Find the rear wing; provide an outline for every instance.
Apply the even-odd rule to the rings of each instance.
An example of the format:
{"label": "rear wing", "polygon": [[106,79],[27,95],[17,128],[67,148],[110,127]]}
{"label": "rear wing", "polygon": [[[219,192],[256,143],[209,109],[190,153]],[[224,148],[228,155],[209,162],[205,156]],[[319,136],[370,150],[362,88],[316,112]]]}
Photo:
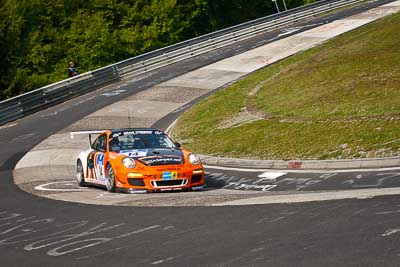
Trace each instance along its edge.
{"label": "rear wing", "polygon": [[73,139],[74,139],[74,136],[79,135],[88,135],[89,139],[89,143],[92,144],[92,135],[98,135],[103,133],[108,130],[97,130],[93,131],[80,131],[70,132],[70,138]]}

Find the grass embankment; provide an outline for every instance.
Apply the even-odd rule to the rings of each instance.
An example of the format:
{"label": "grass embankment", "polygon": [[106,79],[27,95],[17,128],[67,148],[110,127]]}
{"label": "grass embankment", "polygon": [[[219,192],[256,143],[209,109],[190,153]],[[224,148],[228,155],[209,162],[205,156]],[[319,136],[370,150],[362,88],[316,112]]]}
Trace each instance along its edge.
{"label": "grass embankment", "polygon": [[[257,72],[208,98],[191,109],[180,118],[173,136],[198,153],[223,156],[270,159],[331,159],[400,156],[400,50],[400,14],[396,14],[336,38],[324,44],[289,58]],[[264,114],[264,119],[254,122],[224,129],[218,127],[245,109],[254,114]],[[248,94],[256,88],[260,90],[253,96]]]}

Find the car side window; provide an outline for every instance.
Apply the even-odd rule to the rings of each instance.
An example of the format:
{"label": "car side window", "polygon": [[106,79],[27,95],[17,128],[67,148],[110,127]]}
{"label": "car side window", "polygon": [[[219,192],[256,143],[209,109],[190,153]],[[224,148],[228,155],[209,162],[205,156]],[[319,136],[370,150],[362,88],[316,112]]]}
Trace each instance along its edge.
{"label": "car side window", "polygon": [[106,139],[107,141],[106,135],[102,135],[98,137],[94,142],[92,146],[93,149],[99,151],[106,151]]}

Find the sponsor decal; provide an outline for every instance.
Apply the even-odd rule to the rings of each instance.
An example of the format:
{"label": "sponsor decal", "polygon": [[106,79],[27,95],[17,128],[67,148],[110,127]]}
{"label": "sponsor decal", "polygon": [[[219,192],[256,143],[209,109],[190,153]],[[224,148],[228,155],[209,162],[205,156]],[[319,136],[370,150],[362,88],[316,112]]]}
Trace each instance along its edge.
{"label": "sponsor decal", "polygon": [[165,180],[177,179],[178,177],[178,173],[176,172],[165,172],[162,174],[162,178]]}
{"label": "sponsor decal", "polygon": [[159,131],[142,130],[139,130],[135,131],[127,131],[119,132],[112,134],[112,136],[113,138],[118,137],[122,135],[133,135],[140,134],[144,135],[149,134],[155,134],[159,135],[164,134],[163,132]]}
{"label": "sponsor decal", "polygon": [[143,193],[147,193],[147,190],[139,190],[130,188],[129,191],[129,193],[136,194],[134,193],[138,194],[139,192],[139,194]]}
{"label": "sponsor decal", "polygon": [[118,153],[125,155],[129,157],[143,157],[147,155],[148,153],[148,149],[140,149],[138,150],[122,150]]}
{"label": "sponsor decal", "polygon": [[182,158],[178,156],[174,156],[170,155],[172,156],[162,156],[164,157],[156,156],[139,158],[139,160],[143,162],[143,163],[151,166],[152,165],[167,165],[178,164],[182,164]]}
{"label": "sponsor decal", "polygon": [[204,189],[204,186],[196,186],[192,187],[192,189],[193,191],[202,190]]}
{"label": "sponsor decal", "polygon": [[155,132],[151,131],[147,131],[143,130],[141,131],[125,132],[124,131],[124,135],[135,134],[152,134]]}
{"label": "sponsor decal", "polygon": [[121,135],[123,134],[120,132],[118,133],[114,133],[112,136],[112,138],[115,138],[120,136]]}

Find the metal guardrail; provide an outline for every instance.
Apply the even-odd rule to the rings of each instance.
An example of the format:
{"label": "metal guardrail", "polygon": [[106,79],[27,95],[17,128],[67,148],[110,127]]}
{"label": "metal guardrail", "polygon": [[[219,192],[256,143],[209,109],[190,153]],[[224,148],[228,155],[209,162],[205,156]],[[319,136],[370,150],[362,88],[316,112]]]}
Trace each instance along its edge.
{"label": "metal guardrail", "polygon": [[175,63],[248,39],[263,33],[281,28],[281,27],[343,7],[364,1],[365,0],[322,0],[315,3],[258,19],[214,32],[153,51],[83,74],[55,83],[51,84],[35,90],[0,102],[0,125],[33,113],[64,101],[76,96],[81,95],[94,90],[106,84],[114,82],[122,79],[128,79],[166,66]]}

